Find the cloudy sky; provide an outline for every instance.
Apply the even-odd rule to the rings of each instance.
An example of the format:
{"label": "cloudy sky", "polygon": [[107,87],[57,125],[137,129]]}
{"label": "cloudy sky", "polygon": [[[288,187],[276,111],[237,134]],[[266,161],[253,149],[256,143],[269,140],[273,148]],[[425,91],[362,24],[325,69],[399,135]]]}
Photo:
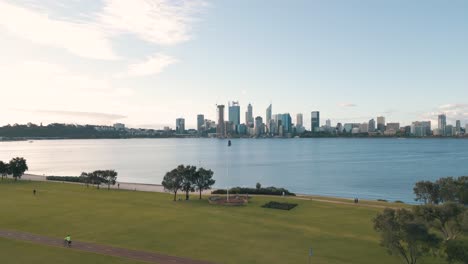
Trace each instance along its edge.
{"label": "cloudy sky", "polygon": [[226,104],[230,100],[239,100],[243,113],[247,104],[252,103],[255,115],[264,116],[266,107],[272,101],[274,113],[304,113],[307,121],[311,111],[320,110],[322,119],[330,118],[333,122],[363,122],[378,115],[385,115],[388,122],[397,121],[406,124],[414,120],[431,120],[442,111],[448,114],[449,123],[461,118],[463,125],[468,119],[468,1],[393,0],[389,1],[309,0],[235,0],[26,0],[20,1],[0,0],[0,125],[31,122],[54,122],[104,124],[122,122],[132,127],[151,127],[174,126],[176,117],[185,117],[188,126],[194,126],[199,112],[214,120],[217,104]]}

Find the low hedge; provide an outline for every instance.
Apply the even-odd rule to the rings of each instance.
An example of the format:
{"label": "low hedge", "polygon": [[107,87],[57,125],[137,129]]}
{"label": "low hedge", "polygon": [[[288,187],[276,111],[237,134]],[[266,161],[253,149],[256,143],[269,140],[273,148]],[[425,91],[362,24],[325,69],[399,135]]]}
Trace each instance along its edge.
{"label": "low hedge", "polygon": [[275,209],[286,210],[290,210],[296,207],[299,204],[291,203],[283,203],[272,201],[270,201],[262,206],[262,207],[267,208]]}
{"label": "low hedge", "polygon": [[46,179],[49,181],[55,181],[72,182],[82,183],[84,182],[82,177],[68,176],[46,176]]}
{"label": "low hedge", "polygon": [[[295,194],[283,188],[270,187],[264,188],[258,188],[260,189],[254,188],[235,187],[229,189],[229,193],[232,194],[243,194],[264,195],[277,195],[281,196],[284,192],[285,195],[291,196],[295,196]],[[227,194],[227,193],[226,189],[220,189],[213,191],[212,194]]]}

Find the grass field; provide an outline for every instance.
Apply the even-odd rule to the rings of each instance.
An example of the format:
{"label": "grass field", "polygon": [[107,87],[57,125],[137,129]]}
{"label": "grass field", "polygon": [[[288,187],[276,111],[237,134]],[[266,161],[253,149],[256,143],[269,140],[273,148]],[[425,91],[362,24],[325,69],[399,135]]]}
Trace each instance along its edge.
{"label": "grass field", "polygon": [[[211,205],[205,200],[199,200],[193,195],[194,200],[173,202],[170,194],[97,189],[72,184],[22,181],[15,183],[9,181],[0,183],[1,206],[0,228],[17,230],[61,238],[68,233],[72,234],[74,240],[93,242],[134,249],[153,251],[178,256],[207,260],[219,263],[307,263],[307,254],[310,246],[314,249],[313,263],[382,263],[402,263],[398,257],[388,255],[379,245],[378,237],[372,228],[372,218],[382,209],[286,198],[300,205],[289,212],[259,207],[269,201],[281,201],[285,199],[280,197],[254,197],[247,207],[224,207]],[[74,263],[61,260],[70,258],[82,260],[75,263],[137,263],[124,260],[117,262],[115,258],[90,254],[78,253],[74,251],[0,239],[0,255],[20,255],[25,263],[44,263],[31,258],[28,262],[26,258],[34,254],[53,259],[50,263]],[[444,263],[439,260],[430,259],[420,263]],[[34,197],[31,192],[35,187],[39,193]],[[96,261],[87,261],[96,257]]]}

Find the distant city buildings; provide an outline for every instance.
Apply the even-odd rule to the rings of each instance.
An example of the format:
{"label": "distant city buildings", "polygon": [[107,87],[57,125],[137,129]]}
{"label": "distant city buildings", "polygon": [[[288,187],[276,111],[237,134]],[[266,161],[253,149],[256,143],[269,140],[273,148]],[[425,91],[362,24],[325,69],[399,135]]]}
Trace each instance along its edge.
{"label": "distant city buildings", "polygon": [[125,128],[125,124],[121,123],[116,123],[113,125],[114,129],[119,130],[124,130]]}
{"label": "distant city buildings", "polygon": [[[431,121],[414,121],[409,125],[403,126],[398,122],[385,123],[385,116],[379,116],[362,123],[355,122],[343,124],[339,122],[333,127],[330,119],[326,119],[324,125],[320,126],[320,111],[312,111],[310,117],[310,132],[304,126],[304,115],[300,113],[295,114],[295,123],[293,124],[290,113],[273,114],[272,104],[268,105],[265,112],[265,119],[261,116],[257,116],[253,119],[253,109],[252,104],[248,103],[245,115],[245,122],[241,123],[240,117],[241,109],[240,105],[238,101],[232,101],[228,103],[228,119],[226,120],[224,116],[224,111],[225,105],[217,105],[217,122],[205,118],[203,114],[197,115],[197,130],[185,130],[185,121],[182,117],[176,120],[176,134],[182,134],[186,133],[187,136],[230,137],[300,137],[345,136],[368,136],[373,137],[384,136],[395,137],[408,136],[421,137],[436,136],[459,137],[467,135],[466,130],[468,123],[463,127],[463,120],[455,120],[453,124],[447,124],[447,118],[445,114],[438,115],[437,119],[438,127],[432,130],[431,125]],[[109,129],[124,129],[125,125],[117,123]]]}

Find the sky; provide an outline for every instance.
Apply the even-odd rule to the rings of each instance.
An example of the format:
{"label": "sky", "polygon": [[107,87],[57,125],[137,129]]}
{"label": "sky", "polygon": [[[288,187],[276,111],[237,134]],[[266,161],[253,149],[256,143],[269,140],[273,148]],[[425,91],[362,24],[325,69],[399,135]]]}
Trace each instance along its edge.
{"label": "sky", "polygon": [[196,127],[196,114],[205,114],[206,118],[216,120],[216,105],[236,101],[241,104],[241,123],[248,103],[253,105],[254,116],[265,116],[265,110],[271,102],[275,113],[291,113],[294,122],[297,113],[303,113],[305,126],[310,126],[310,111],[321,111],[321,124],[328,118],[335,122],[365,122],[382,114],[388,122],[408,124],[416,120],[436,120],[439,113],[446,113],[449,124],[460,118],[463,126],[468,120],[468,1],[396,0],[291,0],[68,0],[0,0],[0,125],[19,123],[68,123],[110,125],[119,121],[130,127],[161,128],[165,126],[175,127],[175,118],[185,117],[187,127]]}

